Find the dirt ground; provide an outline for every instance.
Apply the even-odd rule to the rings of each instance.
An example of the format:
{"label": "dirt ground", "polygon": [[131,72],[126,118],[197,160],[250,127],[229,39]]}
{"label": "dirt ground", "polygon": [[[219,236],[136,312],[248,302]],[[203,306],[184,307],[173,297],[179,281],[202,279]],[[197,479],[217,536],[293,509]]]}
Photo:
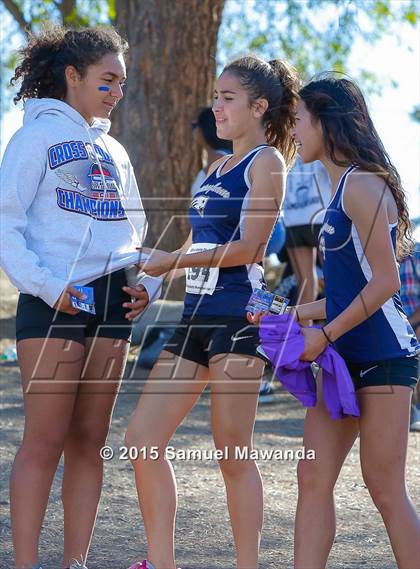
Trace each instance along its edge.
{"label": "dirt ground", "polygon": [[[177,563],[184,569],[233,569],[234,553],[222,479],[216,461],[182,460],[173,461],[178,481],[179,501],[177,524]],[[396,567],[380,516],[375,509],[361,478],[357,443],[349,455],[336,488],[337,522],[337,535],[328,567],[332,569],[391,569]],[[142,559],[145,553],[145,535],[138,507],[130,462],[116,459],[106,462],[104,489],[89,559],[89,569],[125,569],[136,559]],[[261,460],[259,464],[265,485],[265,518],[260,565],[262,569],[288,569],[292,568],[293,524],[297,496],[296,473],[296,460]],[[23,416],[19,371],[17,364],[1,364],[0,368],[2,437],[0,466],[1,492],[0,500],[2,553],[1,567],[13,568],[13,561],[9,513],[8,480],[11,464],[22,434]],[[280,390],[275,404],[259,406],[255,432],[255,447],[260,450],[301,449],[304,412],[296,401]],[[57,472],[42,533],[41,554],[44,569],[59,569],[62,544],[62,515],[60,497],[60,482],[63,468],[61,464]],[[213,449],[209,423],[209,397],[205,393],[176,434],[171,444],[179,451],[183,449]],[[124,382],[116,407],[108,444],[117,451],[122,444],[127,421],[136,403],[146,371],[140,369],[133,378]],[[1,304],[0,319],[1,335],[0,350],[13,342],[16,293],[2,274],[0,281]],[[420,507],[420,486],[415,482],[420,456],[420,434],[410,434],[407,473],[408,485],[415,504]]]}

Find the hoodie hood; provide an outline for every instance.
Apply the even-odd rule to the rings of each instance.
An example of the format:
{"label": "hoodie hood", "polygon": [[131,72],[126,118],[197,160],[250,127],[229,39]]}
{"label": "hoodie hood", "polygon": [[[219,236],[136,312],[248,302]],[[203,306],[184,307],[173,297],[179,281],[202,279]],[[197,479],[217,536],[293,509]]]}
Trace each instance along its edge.
{"label": "hoodie hood", "polygon": [[70,120],[88,129],[92,128],[101,130],[106,135],[109,131],[112,123],[107,119],[99,118],[95,118],[93,123],[90,125],[81,114],[66,102],[52,98],[32,98],[24,102],[24,114],[23,123],[26,125],[42,116],[46,115],[59,117],[62,121],[63,116],[67,117]]}

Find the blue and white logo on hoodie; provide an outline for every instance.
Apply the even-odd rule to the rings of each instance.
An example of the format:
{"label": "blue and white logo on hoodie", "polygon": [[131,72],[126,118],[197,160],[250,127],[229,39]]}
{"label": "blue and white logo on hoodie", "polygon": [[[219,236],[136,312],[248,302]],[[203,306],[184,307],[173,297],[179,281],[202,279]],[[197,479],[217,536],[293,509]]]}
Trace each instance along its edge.
{"label": "blue and white logo on hoodie", "polygon": [[60,168],[55,171],[60,180],[74,187],[71,189],[65,189],[61,187],[56,187],[57,203],[59,207],[65,210],[84,215],[90,216],[98,220],[107,221],[123,220],[127,219],[125,210],[122,205],[118,190],[117,182],[109,167],[94,162],[90,166],[86,177],[88,182],[86,185],[82,184],[77,177],[73,174]]}

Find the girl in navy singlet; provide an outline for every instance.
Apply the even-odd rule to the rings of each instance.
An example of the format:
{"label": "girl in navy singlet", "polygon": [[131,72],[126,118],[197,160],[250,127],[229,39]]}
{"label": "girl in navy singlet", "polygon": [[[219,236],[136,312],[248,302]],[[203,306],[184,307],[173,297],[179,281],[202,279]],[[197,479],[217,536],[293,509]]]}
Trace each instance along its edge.
{"label": "girl in navy singlet", "polygon": [[[258,393],[264,364],[257,354],[258,330],[247,322],[245,308],[253,289],[265,287],[262,265],[264,252],[282,203],[286,169],[294,159],[295,147],[291,134],[297,97],[297,79],[294,70],[284,61],[265,62],[253,56],[236,60],[226,67],[217,81],[213,106],[219,138],[233,140],[233,154],[222,158],[212,165],[200,189],[192,199],[189,214],[192,231],[184,247],[174,253],[155,251],[142,269],[151,276],[164,274],[176,267],[186,271],[186,293],[183,319],[174,335],[167,343],[147,382],[138,406],[130,422],[127,435],[127,445],[142,448],[157,447],[161,454],[156,461],[140,459],[133,463],[147,533],[149,563],[157,569],[175,569],[173,543],[176,503],[176,489],[171,465],[162,454],[171,437],[209,382],[211,386],[212,428],[216,449],[228,449],[220,464],[226,487],[228,504],[236,547],[238,568],[257,569],[263,514],[262,484],[257,465],[253,460],[235,460],[235,447],[251,447]],[[209,558],[205,567],[214,567],[214,558]]]}
{"label": "girl in navy singlet", "polygon": [[295,567],[325,568],[335,535],[334,486],[345,459],[359,433],[361,467],[364,481],[384,521],[399,569],[418,566],[419,521],[405,485],[405,464],[412,389],[418,380],[418,353],[420,347],[404,313],[399,295],[400,283],[396,258],[404,256],[410,249],[410,225],[404,194],[398,174],[385,151],[372,123],[362,93],[352,81],[328,76],[303,87],[300,93],[295,134],[299,155],[305,163],[320,159],[328,170],[332,181],[333,193],[325,214],[319,242],[324,261],[326,299],[295,307],[298,319],[327,319],[323,329],[304,329],[305,349],[302,358],[312,362],[330,341],[347,362],[359,397],[362,417],[334,421],[330,419],[322,401],[307,412],[304,433],[304,446],[315,450],[317,461],[300,461],[298,468],[299,496],[295,529]]}

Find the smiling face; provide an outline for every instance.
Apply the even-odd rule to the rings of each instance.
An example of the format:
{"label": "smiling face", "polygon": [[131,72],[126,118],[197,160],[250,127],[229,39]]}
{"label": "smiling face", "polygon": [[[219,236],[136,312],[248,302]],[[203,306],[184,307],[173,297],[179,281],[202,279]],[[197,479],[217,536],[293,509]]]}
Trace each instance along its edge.
{"label": "smiling face", "polygon": [[299,156],[305,164],[317,160],[321,160],[324,154],[324,143],[322,131],[321,122],[313,117],[307,109],[302,99],[300,99],[297,104],[296,117],[296,124],[293,133]]}
{"label": "smiling face", "polygon": [[81,77],[74,67],[70,66],[66,67],[67,95],[65,101],[73,106],[90,124],[95,117],[102,118],[108,118],[118,102],[122,99],[123,95],[122,89],[126,78],[126,69],[124,59],[122,54],[112,53],[107,53],[98,63],[88,66],[85,76]]}
{"label": "smiling face", "polygon": [[239,138],[245,134],[248,130],[254,126],[258,128],[262,127],[261,119],[267,106],[267,102],[261,106],[261,101],[258,101],[254,104],[250,105],[249,95],[247,90],[242,86],[237,76],[233,73],[228,71],[221,74],[216,83],[214,94],[214,99],[212,108],[215,116],[217,132],[218,137],[225,140],[234,140]]}

